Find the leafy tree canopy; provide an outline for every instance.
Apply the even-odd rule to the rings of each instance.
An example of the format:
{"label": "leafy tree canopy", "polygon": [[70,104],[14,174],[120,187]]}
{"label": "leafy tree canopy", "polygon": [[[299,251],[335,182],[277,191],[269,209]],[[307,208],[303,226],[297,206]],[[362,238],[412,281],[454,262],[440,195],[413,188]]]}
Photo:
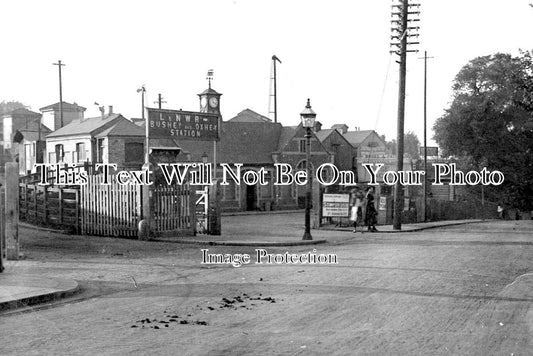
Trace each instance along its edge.
{"label": "leafy tree canopy", "polygon": [[25,107],[25,105],[17,101],[7,101],[7,103],[4,99],[4,101],[0,102],[0,115],[2,115],[10,112],[16,109]]}
{"label": "leafy tree canopy", "polygon": [[[418,159],[420,158],[419,154],[420,142],[416,134],[412,131],[408,131],[408,132],[404,134],[404,157],[408,157],[412,159]],[[386,147],[390,154],[395,155],[397,151],[396,152],[397,147],[397,143],[395,139],[388,141],[385,140],[385,136],[383,134],[382,137],[386,142]]]}
{"label": "leafy tree canopy", "polygon": [[505,182],[501,190],[501,199],[515,207],[528,210],[533,209],[533,64],[530,52],[523,52],[518,56],[514,57],[508,54],[497,54],[475,58],[460,70],[453,83],[453,101],[445,111],[444,115],[437,120],[433,128],[435,133],[434,138],[441,148],[445,156],[454,156],[464,162],[469,162],[473,168],[479,169],[483,167],[504,172]]}

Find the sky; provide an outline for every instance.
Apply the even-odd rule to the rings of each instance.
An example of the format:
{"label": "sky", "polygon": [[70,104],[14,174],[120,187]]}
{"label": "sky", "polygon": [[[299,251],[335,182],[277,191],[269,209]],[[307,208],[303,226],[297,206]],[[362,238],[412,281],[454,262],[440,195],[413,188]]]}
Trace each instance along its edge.
{"label": "sky", "polygon": [[[141,95],[136,91],[144,84],[146,88],[146,105],[156,107],[157,94],[161,93],[165,101],[163,108],[199,111],[198,93],[207,88],[206,74],[208,69],[214,69],[213,88],[222,94],[221,105],[223,119],[227,121],[246,108],[269,116],[272,54],[283,62],[277,65],[278,121],[287,126],[297,125],[308,98],[324,129],[343,122],[351,128],[373,129],[390,140],[396,138],[398,97],[398,57],[390,54],[391,16],[391,0],[376,1],[344,0],[193,0],[112,1],[4,0],[0,3],[2,44],[0,75],[0,101],[17,100],[35,110],[59,101],[58,67],[52,64],[60,60],[67,65],[62,68],[64,101],[77,103],[87,108],[86,117],[99,116],[97,102],[101,105],[113,105],[115,111],[128,118],[141,117]],[[420,44],[412,47],[420,52],[408,54],[405,131],[414,131],[423,142],[423,115],[424,51],[428,52],[427,90],[428,146],[434,145],[432,127],[451,101],[453,79],[461,68],[474,58],[499,52],[515,54],[533,48],[533,9],[529,5],[533,0],[467,0],[429,1],[420,0]]]}

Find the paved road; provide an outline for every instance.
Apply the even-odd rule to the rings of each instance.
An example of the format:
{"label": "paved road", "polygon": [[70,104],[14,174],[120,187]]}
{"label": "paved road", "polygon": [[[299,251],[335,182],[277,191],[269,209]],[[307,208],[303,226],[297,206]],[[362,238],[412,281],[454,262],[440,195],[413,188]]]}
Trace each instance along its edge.
{"label": "paved road", "polygon": [[[533,221],[497,221],[414,233],[359,235],[351,240],[315,246],[319,253],[337,253],[337,265],[258,265],[253,263],[237,268],[227,265],[201,265],[201,246],[44,234],[23,233],[25,259],[9,266],[12,271],[72,278],[79,281],[85,291],[76,298],[53,306],[0,315],[0,355],[121,355],[125,354],[178,355],[356,355],[360,354],[391,355],[532,355],[533,346]],[[212,253],[255,253],[252,247],[209,246]],[[314,247],[268,248],[271,253],[306,253]],[[270,219],[271,226],[277,226],[290,216]],[[246,232],[246,218],[238,221]]]}

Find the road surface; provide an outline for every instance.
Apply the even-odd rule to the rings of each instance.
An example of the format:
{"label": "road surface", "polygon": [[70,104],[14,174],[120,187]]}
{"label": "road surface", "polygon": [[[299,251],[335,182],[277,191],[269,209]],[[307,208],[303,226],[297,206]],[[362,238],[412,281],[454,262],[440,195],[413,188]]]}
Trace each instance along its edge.
{"label": "road surface", "polygon": [[[93,237],[68,236],[21,231],[24,251],[27,258],[10,266],[11,271],[76,279],[84,289],[79,295],[52,305],[24,311],[11,311],[0,316],[0,355],[325,355],[533,355],[533,221],[492,221],[488,222],[402,234],[353,234],[354,239],[308,247],[267,248],[269,253],[306,254],[314,248],[320,253],[337,254],[338,264],[299,264],[261,265],[252,263],[236,268],[229,264],[201,265],[201,248],[208,248],[210,253],[255,255],[255,247],[204,246]],[[280,215],[269,220],[273,229],[290,223],[291,216]],[[247,231],[246,217],[236,217],[231,228]],[[332,237],[342,232],[330,232]]]}

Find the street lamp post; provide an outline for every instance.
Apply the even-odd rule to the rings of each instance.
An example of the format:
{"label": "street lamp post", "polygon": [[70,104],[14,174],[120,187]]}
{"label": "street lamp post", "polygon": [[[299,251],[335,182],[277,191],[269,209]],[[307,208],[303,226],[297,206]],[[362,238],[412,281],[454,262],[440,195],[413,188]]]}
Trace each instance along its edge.
{"label": "street lamp post", "polygon": [[312,240],[311,232],[310,215],[312,200],[312,178],[310,162],[311,153],[311,149],[310,140],[312,136],[312,131],[311,131],[315,124],[316,114],[311,108],[310,99],[308,99],[307,104],[304,110],[300,115],[301,117],[302,125],[306,130],[305,139],[306,137],[306,167],[307,177],[306,194],[305,217],[305,231],[303,236],[303,240]]}

